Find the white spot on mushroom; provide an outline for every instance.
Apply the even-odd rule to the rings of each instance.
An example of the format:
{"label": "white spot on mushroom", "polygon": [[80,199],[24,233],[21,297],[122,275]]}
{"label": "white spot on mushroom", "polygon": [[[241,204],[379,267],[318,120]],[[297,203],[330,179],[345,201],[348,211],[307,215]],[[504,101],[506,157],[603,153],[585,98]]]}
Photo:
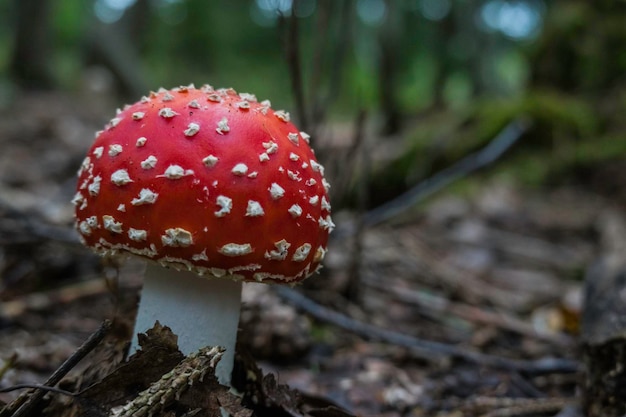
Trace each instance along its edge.
{"label": "white spot on mushroom", "polygon": [[207,95],[207,99],[208,101],[217,102],[221,102],[221,98],[219,94],[214,93]]}
{"label": "white spot on mushroom", "polygon": [[199,103],[194,99],[188,103],[188,107],[196,109],[199,109],[200,107]]}
{"label": "white spot on mushroom", "polygon": [[147,231],[145,230],[139,229],[129,228],[128,232],[128,236],[131,240],[136,241],[143,241],[147,240]]}
{"label": "white spot on mushroom", "polygon": [[192,255],[192,260],[195,261],[208,261],[208,257],[206,253],[206,249],[204,249],[201,253]]}
{"label": "white spot on mushroom", "polygon": [[132,115],[132,119],[135,120],[140,120],[144,118],[145,114],[144,112],[134,112]]}
{"label": "white spot on mushroom", "polygon": [[327,182],[325,178],[323,178],[322,181],[322,183],[326,192],[328,193],[331,187],[329,183]]}
{"label": "white spot on mushroom", "polygon": [[288,138],[294,145],[299,146],[299,134],[297,133],[288,133]]}
{"label": "white spot on mushroom", "polygon": [[[174,98],[174,96],[170,94],[170,93],[166,91],[162,99],[162,102],[168,102],[173,100]],[[160,90],[159,92],[161,92]]]}
{"label": "white spot on mushroom", "polygon": [[274,114],[276,117],[284,122],[289,122],[290,120],[290,114],[287,112],[283,110],[278,110],[274,112]]}
{"label": "white spot on mushroom", "polygon": [[321,208],[330,212],[331,210],[331,206],[329,202],[328,201],[325,196],[322,196],[321,204]]}
{"label": "white spot on mushroom", "polygon": [[146,96],[142,96],[140,100],[141,103],[145,104],[150,102],[150,99]]}
{"label": "white spot on mushroom", "polygon": [[77,206],[85,201],[83,194],[79,191],[78,190],[71,201],[71,203],[75,206]]}
{"label": "white spot on mushroom", "polygon": [[269,189],[268,189],[272,198],[275,200],[280,198],[284,196],[285,192],[285,191],[281,186],[276,183],[272,183]]}
{"label": "white spot on mushroom", "polygon": [[305,132],[301,131],[300,134],[300,135],[304,141],[308,144],[310,143],[310,135],[309,135]]}
{"label": "white spot on mushroom", "polygon": [[232,243],[228,243],[219,248],[218,252],[224,255],[232,257],[243,256],[252,253],[253,249],[249,243],[241,244]]}
{"label": "white spot on mushroom", "polygon": [[308,179],[305,183],[305,185],[309,186],[313,186],[318,183],[317,182],[315,179],[312,178]]}
{"label": "white spot on mushroom", "polygon": [[276,249],[271,251],[265,251],[264,257],[269,260],[285,260],[288,254],[288,248],[292,245],[284,239],[281,240],[274,243]]}
{"label": "white spot on mushroom", "polygon": [[273,141],[268,141],[270,142],[263,142],[262,145],[266,150],[266,154],[270,155],[278,151],[278,145],[277,143]]}
{"label": "white spot on mushroom", "polygon": [[228,119],[224,116],[218,123],[217,125],[216,132],[221,135],[225,133],[230,131],[230,127],[228,125]]}
{"label": "white spot on mushroom", "polygon": [[126,211],[126,207],[125,204],[122,203],[118,205],[117,210],[121,212],[125,212]]}
{"label": "white spot on mushroom", "polygon": [[171,228],[165,230],[165,234],[161,236],[161,240],[164,246],[177,247],[187,247],[193,244],[193,239],[192,234],[188,231],[184,229],[180,228]]}
{"label": "white spot on mushroom", "polygon": [[310,252],[311,248],[312,248],[311,244],[307,243],[304,243],[304,244],[296,249],[293,256],[292,255],[292,260],[296,262],[301,262],[305,261]]}
{"label": "white spot on mushroom", "polygon": [[111,182],[118,186],[122,186],[129,183],[133,182],[130,178],[128,172],[124,169],[120,169],[116,171],[111,175]]}
{"label": "white spot on mushroom", "polygon": [[237,107],[243,110],[247,110],[250,109],[250,104],[247,100],[243,100],[237,103],[236,102]]}
{"label": "white spot on mushroom", "polygon": [[254,171],[247,175],[247,177],[252,179],[257,177],[258,176],[258,172],[256,171]]}
{"label": "white spot on mushroom", "polygon": [[[109,124],[109,128],[113,128],[117,126],[121,121],[124,118],[116,117],[112,119],[111,119]],[[119,109],[118,110],[119,112]]]}
{"label": "white spot on mushroom", "polygon": [[172,118],[177,115],[179,114],[168,107],[165,107],[160,110],[158,114],[160,116],[167,119],[168,118]]}
{"label": "white spot on mushroom", "polygon": [[231,171],[234,175],[241,176],[247,175],[246,174],[249,168],[243,163],[239,163],[235,165]]}
{"label": "white spot on mushroom", "polygon": [[194,174],[193,170],[186,170],[181,167],[182,166],[176,165],[170,165],[165,171],[163,175],[156,176],[159,177],[164,177],[170,179],[179,179],[185,176]]}
{"label": "white spot on mushroom", "polygon": [[153,155],[150,155],[150,156],[140,163],[141,167],[145,170],[147,170],[151,169],[155,167],[157,162],[158,162],[157,158]]}
{"label": "white spot on mushroom", "polygon": [[319,200],[319,196],[315,195],[309,198],[309,203],[314,206],[318,204]]}
{"label": "white spot on mushroom", "polygon": [[210,274],[218,278],[225,276],[227,271],[225,269],[212,267],[213,268],[209,268]]}
{"label": "white spot on mushroom", "polygon": [[303,162],[301,166],[303,170],[304,169],[308,168],[309,165],[307,164],[309,163]]}
{"label": "white spot on mushroom", "polygon": [[313,262],[321,262],[324,258],[327,251],[326,249],[320,246],[320,247],[317,248],[314,257]]}
{"label": "white spot on mushroom", "polygon": [[102,177],[98,175],[98,176],[94,177],[92,182],[88,185],[88,191],[91,196],[96,196],[99,194]]}
{"label": "white spot on mushroom", "polygon": [[188,128],[184,131],[184,135],[188,137],[194,136],[195,135],[199,132],[200,128],[199,124],[193,122],[188,124]]}
{"label": "white spot on mushroom", "polygon": [[266,152],[264,152],[259,155],[259,161],[262,162],[269,161],[270,157],[269,156]]}
{"label": "white spot on mushroom", "polygon": [[327,215],[326,218],[319,217],[318,221],[320,228],[324,229],[329,231],[329,234],[334,229],[335,225],[332,220],[330,215]]}
{"label": "white spot on mushroom", "polygon": [[122,233],[122,224],[121,222],[117,222],[112,216],[108,215],[103,215],[102,217],[104,229],[110,231],[114,233]]}
{"label": "white spot on mushroom", "polygon": [[248,203],[246,211],[246,216],[253,217],[262,216],[265,214],[263,209],[259,202],[253,200],[249,200]]}
{"label": "white spot on mushroom", "polygon": [[83,160],[79,169],[77,173],[78,176],[82,175],[83,172],[87,170],[91,170],[93,168],[93,164],[91,164],[91,158],[88,156],[86,156]]}
{"label": "white spot on mushroom", "polygon": [[257,100],[256,96],[254,94],[246,93],[241,93],[239,94],[242,99],[247,101],[256,102]]}
{"label": "white spot on mushroom", "polygon": [[90,235],[93,229],[97,228],[98,226],[97,216],[91,216],[86,219],[80,222],[79,225],[79,229],[82,234],[86,235]]}
{"label": "white spot on mushroom", "polygon": [[109,146],[108,156],[114,157],[121,153],[123,151],[123,147],[121,145],[117,144],[113,144]]}
{"label": "white spot on mushroom", "polygon": [[101,147],[96,147],[93,151],[93,155],[98,159],[100,159],[103,154],[104,148],[105,147],[99,146]]}
{"label": "white spot on mushroom", "polygon": [[261,106],[259,110],[263,115],[266,115],[271,106],[271,102],[268,100],[264,100],[260,103],[261,105]]}
{"label": "white spot on mushroom", "polygon": [[147,188],[144,188],[140,190],[139,196],[131,201],[131,204],[136,206],[139,205],[150,204],[154,204],[158,198],[158,194]]}
{"label": "white spot on mushroom", "polygon": [[216,217],[223,217],[227,214],[231,212],[232,206],[232,199],[228,197],[221,195],[216,198],[216,204],[220,207],[220,211],[215,211],[214,213]]}
{"label": "white spot on mushroom", "polygon": [[137,139],[136,143],[136,147],[142,147],[146,144],[147,140],[147,138],[143,137],[141,137]]}
{"label": "white spot on mushroom", "polygon": [[297,161],[299,160],[299,156],[296,154],[292,152],[291,152],[289,156],[289,159],[293,161]]}
{"label": "white spot on mushroom", "polygon": [[322,176],[323,174],[324,176],[324,167],[313,159],[311,159],[310,162],[312,170],[316,172],[320,172]]}
{"label": "white spot on mushroom", "polygon": [[303,179],[299,177],[299,173],[298,171],[294,172],[290,170],[287,170],[287,174],[290,179],[296,181],[300,181]]}
{"label": "white spot on mushroom", "polygon": [[293,204],[288,210],[288,211],[292,216],[292,217],[296,218],[302,215],[303,210],[302,209],[298,204]]}
{"label": "white spot on mushroom", "polygon": [[219,158],[211,154],[211,155],[206,156],[202,161],[204,164],[206,166],[210,168],[214,166],[218,162]]}

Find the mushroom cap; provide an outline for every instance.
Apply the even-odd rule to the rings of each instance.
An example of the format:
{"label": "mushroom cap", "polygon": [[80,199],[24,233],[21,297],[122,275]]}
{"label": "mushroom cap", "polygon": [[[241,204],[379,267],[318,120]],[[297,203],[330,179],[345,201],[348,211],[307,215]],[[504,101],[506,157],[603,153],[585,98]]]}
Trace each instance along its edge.
{"label": "mushroom cap", "polygon": [[318,269],[326,251],[328,236],[334,226],[331,220],[328,187],[322,168],[308,144],[308,135],[291,124],[288,112],[271,110],[269,101],[258,102],[252,94],[238,94],[232,89],[215,89],[206,85],[198,89],[192,86],[154,92],[122,110],[99,132],[79,170],[77,192],[74,198],[76,226],[84,243],[99,253],[110,255],[125,252],[144,257],[168,267],[193,271],[200,275],[231,278],[249,281],[292,283],[306,278]]}

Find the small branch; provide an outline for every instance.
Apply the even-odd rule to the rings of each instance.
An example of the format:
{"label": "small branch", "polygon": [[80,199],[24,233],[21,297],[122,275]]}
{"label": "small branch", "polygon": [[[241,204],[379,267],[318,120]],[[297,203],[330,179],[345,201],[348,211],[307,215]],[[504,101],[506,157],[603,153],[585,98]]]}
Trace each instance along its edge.
{"label": "small branch", "polygon": [[44,385],[40,384],[30,384],[26,383],[24,384],[19,384],[4,388],[0,388],[0,393],[4,393],[22,389],[30,389],[41,390],[60,394],[70,396],[76,396],[76,394],[59,388]]}
{"label": "small branch", "polygon": [[530,122],[524,119],[515,119],[506,126],[491,142],[478,152],[469,155],[456,163],[421,182],[403,194],[388,202],[368,212],[365,217],[365,222],[369,227],[393,218],[427,197],[440,190],[457,180],[497,160],[520,139],[530,126]]}
{"label": "small branch", "polygon": [[318,320],[329,323],[365,338],[379,340],[394,345],[406,348],[419,358],[430,361],[449,357],[462,359],[483,366],[516,371],[533,374],[560,373],[573,373],[580,371],[580,365],[575,361],[557,358],[548,358],[530,361],[522,360],[516,360],[485,354],[448,344],[421,339],[390,330],[380,328],[376,326],[353,319],[345,315],[322,306],[294,290],[286,287],[277,286],[276,291],[281,297]]}
{"label": "small branch", "polygon": [[[97,331],[92,334],[51,376],[43,385],[47,387],[53,387],[60,382],[62,378],[102,341],[108,332],[111,326],[110,320],[105,320]],[[0,417],[24,417],[28,416],[44,397],[46,391],[37,387],[35,391],[23,394],[0,411]],[[14,413],[12,412],[17,409]]]}

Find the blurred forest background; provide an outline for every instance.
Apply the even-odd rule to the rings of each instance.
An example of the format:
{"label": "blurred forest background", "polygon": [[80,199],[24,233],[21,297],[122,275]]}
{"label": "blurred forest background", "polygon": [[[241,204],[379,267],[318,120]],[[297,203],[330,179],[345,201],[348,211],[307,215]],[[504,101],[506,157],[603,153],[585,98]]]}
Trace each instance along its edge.
{"label": "blurred forest background", "polygon": [[[580,349],[581,341],[594,348],[623,330],[595,325],[624,322],[623,301],[595,303],[602,307],[585,316],[584,298],[618,294],[626,275],[626,1],[609,0],[0,0],[0,379],[2,386],[43,380],[107,317],[132,317],[142,277],[136,266],[125,267],[93,256],[76,241],[70,201],[75,190],[75,173],[96,131],[122,106],[157,88],[191,84],[233,88],[271,100],[273,108],[288,110],[299,127],[311,134],[318,158],[326,167],[337,230],[331,236],[325,270],[298,290],[244,287],[241,341],[269,371],[276,372],[285,383],[358,414],[391,416],[526,415],[608,415],[603,366],[593,367],[595,359],[615,356]],[[115,331],[117,354],[129,330]],[[603,283],[598,294],[585,287],[585,281]],[[317,310],[295,296],[297,292],[318,303]],[[0,393],[0,406],[14,397]],[[626,414],[626,405],[619,404],[615,415]],[[342,313],[348,324],[330,319]],[[419,340],[442,342],[434,347]],[[583,373],[583,357],[591,371]],[[397,331],[393,338],[380,329]],[[614,312],[616,321],[603,319]]]}
{"label": "blurred forest background", "polygon": [[626,61],[623,1],[467,0],[246,0],[224,1],[178,0],[26,0],[0,2],[0,105],[6,107],[24,90],[62,90],[72,92],[107,93],[114,104],[135,100],[150,89],[191,83],[230,86],[271,99],[275,107],[291,109],[303,128],[315,132],[327,122],[338,123],[334,136],[341,136],[340,124],[354,123],[362,112],[379,137],[402,134],[401,146],[394,145],[373,185],[374,203],[380,203],[488,141],[509,122],[523,116],[534,125],[525,146],[505,167],[518,179],[535,184],[562,180],[599,162],[623,156],[625,146],[623,114],[626,104],[624,81]]}

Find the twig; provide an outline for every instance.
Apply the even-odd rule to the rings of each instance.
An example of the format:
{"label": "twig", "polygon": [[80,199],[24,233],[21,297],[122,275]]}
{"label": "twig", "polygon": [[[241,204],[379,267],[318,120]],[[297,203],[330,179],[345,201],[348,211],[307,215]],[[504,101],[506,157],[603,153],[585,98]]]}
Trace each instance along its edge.
{"label": "twig", "polygon": [[525,119],[515,119],[506,126],[491,142],[482,149],[467,156],[453,165],[439,172],[433,176],[421,182],[411,189],[390,201],[368,212],[364,219],[367,225],[372,226],[393,218],[427,197],[440,190],[455,181],[497,160],[502,154],[513,146],[530,126],[530,122]]}
{"label": "twig", "polygon": [[0,393],[4,393],[22,389],[33,389],[46,391],[60,394],[70,396],[75,396],[76,394],[69,391],[54,387],[44,385],[40,384],[31,384],[25,383],[23,384],[19,384],[0,389]]}
{"label": "twig", "polygon": [[419,358],[431,361],[448,357],[459,358],[479,365],[502,369],[511,370],[532,374],[559,373],[572,373],[580,370],[580,366],[576,361],[558,358],[548,358],[528,361],[524,360],[515,360],[481,353],[443,343],[421,339],[382,328],[356,320],[318,304],[312,300],[292,289],[278,286],[276,290],[281,297],[312,316],[318,320],[330,323],[367,339],[376,339],[394,345],[406,348]]}
{"label": "twig", "polygon": [[[90,352],[101,342],[108,332],[111,326],[110,320],[105,320],[97,331],[92,334],[49,378],[43,385],[49,387],[53,387]],[[0,411],[0,417],[24,417],[28,416],[43,398],[46,392],[38,387],[34,391],[23,394]],[[18,410],[13,413],[16,408]]]}

